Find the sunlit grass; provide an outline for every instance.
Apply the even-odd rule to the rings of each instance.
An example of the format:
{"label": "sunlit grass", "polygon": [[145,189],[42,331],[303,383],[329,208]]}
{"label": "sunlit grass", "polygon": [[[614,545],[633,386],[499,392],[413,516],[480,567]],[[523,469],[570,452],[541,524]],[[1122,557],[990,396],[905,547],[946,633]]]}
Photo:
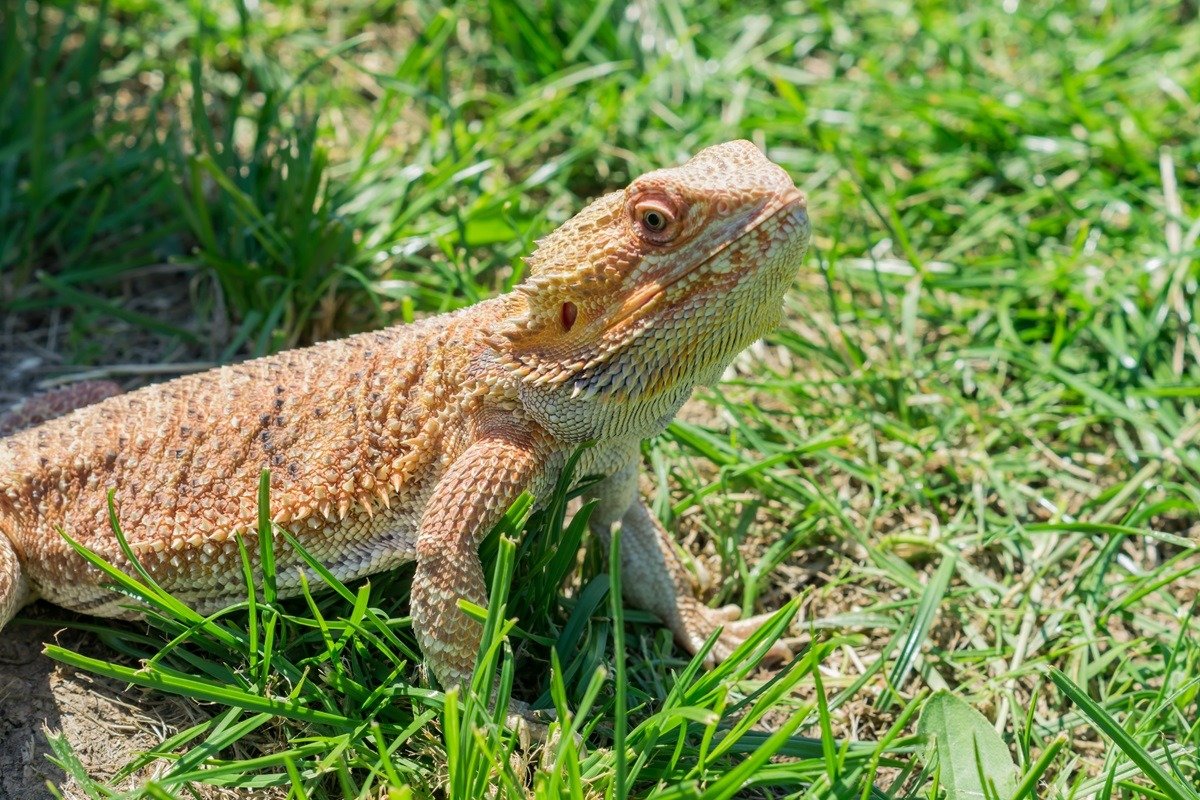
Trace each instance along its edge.
{"label": "sunlit grass", "polygon": [[[166,610],[151,630],[97,628],[119,656],[111,663],[53,651],[83,667],[217,703],[212,720],[182,731],[105,786],[157,760],[160,791],[185,796],[187,785],[295,785],[294,797],[369,796],[388,785],[422,794],[492,787],[502,796],[606,796],[621,783],[635,796],[929,797],[941,777],[910,736],[928,695],[946,687],[981,711],[1008,744],[1028,797],[1185,797],[1200,780],[1200,646],[1193,630],[1200,577],[1200,388],[1197,270],[1200,234],[1200,26],[1190,5],[1153,3],[1015,4],[783,3],[414,4],[399,11],[366,3],[207,7],[169,0],[116,0],[103,7],[33,3],[34,15],[0,13],[0,292],[19,331],[55,331],[65,369],[133,360],[226,360],[461,306],[512,287],[534,242],[595,195],[722,139],[751,137],[809,192],[815,245],[786,307],[786,323],[643,451],[654,512],[675,529],[706,598],[755,610],[785,607],[798,660],[777,674],[750,669],[754,655],[705,671],[644,614],[610,606],[607,560],[564,510],[568,487],[528,523],[519,507],[483,549],[504,607],[489,607],[487,665],[504,664],[518,697],[557,711],[563,735],[539,763],[524,760],[482,695],[448,698],[421,681],[407,620],[408,570],[280,606],[262,596],[203,624]],[[89,780],[62,741],[55,752],[79,785]]]}

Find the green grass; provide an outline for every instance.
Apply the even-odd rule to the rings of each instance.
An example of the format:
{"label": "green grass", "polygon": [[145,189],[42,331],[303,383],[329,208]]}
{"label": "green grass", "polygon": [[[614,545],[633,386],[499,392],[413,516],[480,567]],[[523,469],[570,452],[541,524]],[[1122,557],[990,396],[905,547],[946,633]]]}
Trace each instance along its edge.
{"label": "green grass", "polygon": [[[53,340],[57,372],[109,364],[231,359],[469,304],[518,282],[531,244],[595,195],[719,140],[755,139],[809,192],[816,241],[778,332],[644,451],[655,513],[675,527],[713,602],[794,610],[799,659],[777,675],[753,669],[753,653],[717,670],[699,670],[646,615],[610,606],[606,559],[563,514],[564,490],[526,525],[515,508],[506,533],[484,548],[505,605],[491,604],[485,663],[502,662],[518,696],[558,710],[563,735],[538,766],[512,754],[512,740],[478,696],[448,698],[419,681],[404,571],[293,604],[262,597],[209,621],[166,608],[149,633],[104,627],[100,635],[123,656],[109,663],[53,651],[80,666],[216,703],[213,715],[134,763],[169,764],[147,796],[187,796],[188,786],[289,784],[295,797],[373,796],[387,785],[422,795],[491,785],[499,795],[722,797],[933,797],[947,772],[913,737],[926,698],[947,687],[983,714],[1010,748],[1024,798],[1194,798],[1200,779],[1200,639],[1194,632],[1200,576],[1200,266],[1200,26],[1193,5],[1125,2],[1046,4],[672,2],[384,4],[210,5],[173,0],[112,0],[105,6],[4,1],[0,11],[0,285],[14,362],[21,342]],[[65,742],[56,753],[78,783],[89,782]],[[590,547],[581,572],[556,591],[573,568],[577,542]]]}

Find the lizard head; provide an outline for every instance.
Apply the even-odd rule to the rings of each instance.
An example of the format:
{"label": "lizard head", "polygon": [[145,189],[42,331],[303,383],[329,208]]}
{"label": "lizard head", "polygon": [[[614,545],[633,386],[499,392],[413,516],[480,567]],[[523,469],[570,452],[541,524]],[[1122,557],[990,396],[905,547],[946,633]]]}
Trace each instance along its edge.
{"label": "lizard head", "polygon": [[502,364],[516,376],[523,406],[542,424],[567,442],[629,434],[643,437],[661,430],[696,385],[715,381],[737,353],[778,324],[785,292],[798,269],[810,236],[805,200],[788,175],[748,141],[733,141],[705,149],[681,166],[646,173],[623,190],[604,195],[544,239],[527,259],[530,274],[515,292],[515,311],[493,337]]}

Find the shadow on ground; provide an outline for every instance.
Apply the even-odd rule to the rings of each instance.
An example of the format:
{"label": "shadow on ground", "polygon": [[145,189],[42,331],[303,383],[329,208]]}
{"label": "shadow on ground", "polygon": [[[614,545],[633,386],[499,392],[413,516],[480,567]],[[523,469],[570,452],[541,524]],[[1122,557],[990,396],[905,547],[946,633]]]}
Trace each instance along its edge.
{"label": "shadow on ground", "polygon": [[61,665],[42,653],[44,646],[51,643],[112,660],[114,653],[88,633],[49,624],[64,617],[62,610],[39,604],[26,610],[18,620],[0,632],[0,798],[39,800],[52,797],[47,781],[58,787],[66,799],[83,798],[88,796],[46,757],[51,752],[47,736],[63,734],[91,776],[105,780],[141,752],[150,749],[186,721],[183,717],[203,714],[196,708],[185,710],[180,699],[146,694],[137,688]]}

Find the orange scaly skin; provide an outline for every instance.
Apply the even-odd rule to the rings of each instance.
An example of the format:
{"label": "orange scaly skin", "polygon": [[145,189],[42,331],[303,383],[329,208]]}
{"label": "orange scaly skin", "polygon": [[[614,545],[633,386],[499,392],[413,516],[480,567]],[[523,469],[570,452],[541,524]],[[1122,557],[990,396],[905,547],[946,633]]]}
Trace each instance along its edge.
{"label": "orange scaly skin", "polygon": [[[761,623],[761,617],[735,623],[737,609],[709,609],[694,597],[668,535],[637,497],[638,442],[663,430],[696,385],[715,381],[738,352],[778,323],[783,296],[803,257],[809,234],[804,200],[789,177],[746,141],[707,148],[681,167],[647,173],[624,190],[601,197],[544,240],[529,258],[529,278],[513,292],[457,312],[186,377],[111,398],[0,440],[0,628],[24,604],[38,598],[97,616],[136,617],[56,532],[59,527],[121,568],[130,571],[106,520],[106,491],[115,487],[118,515],[137,559],[164,587],[205,613],[235,602],[244,595],[236,538],[244,535],[253,554],[259,471],[270,468],[273,517],[344,581],[416,560],[412,594],[413,623],[425,658],[443,687],[469,680],[481,631],[456,605],[460,598],[487,604],[477,544],[523,490],[544,498],[575,446],[589,440],[578,474],[608,476],[591,491],[600,500],[591,520],[593,533],[607,540],[614,522],[622,524],[622,566],[628,601],[659,615],[690,652],[718,627],[725,626],[714,656],[721,659]],[[300,559],[281,546],[277,574],[282,597],[300,591]]]}

